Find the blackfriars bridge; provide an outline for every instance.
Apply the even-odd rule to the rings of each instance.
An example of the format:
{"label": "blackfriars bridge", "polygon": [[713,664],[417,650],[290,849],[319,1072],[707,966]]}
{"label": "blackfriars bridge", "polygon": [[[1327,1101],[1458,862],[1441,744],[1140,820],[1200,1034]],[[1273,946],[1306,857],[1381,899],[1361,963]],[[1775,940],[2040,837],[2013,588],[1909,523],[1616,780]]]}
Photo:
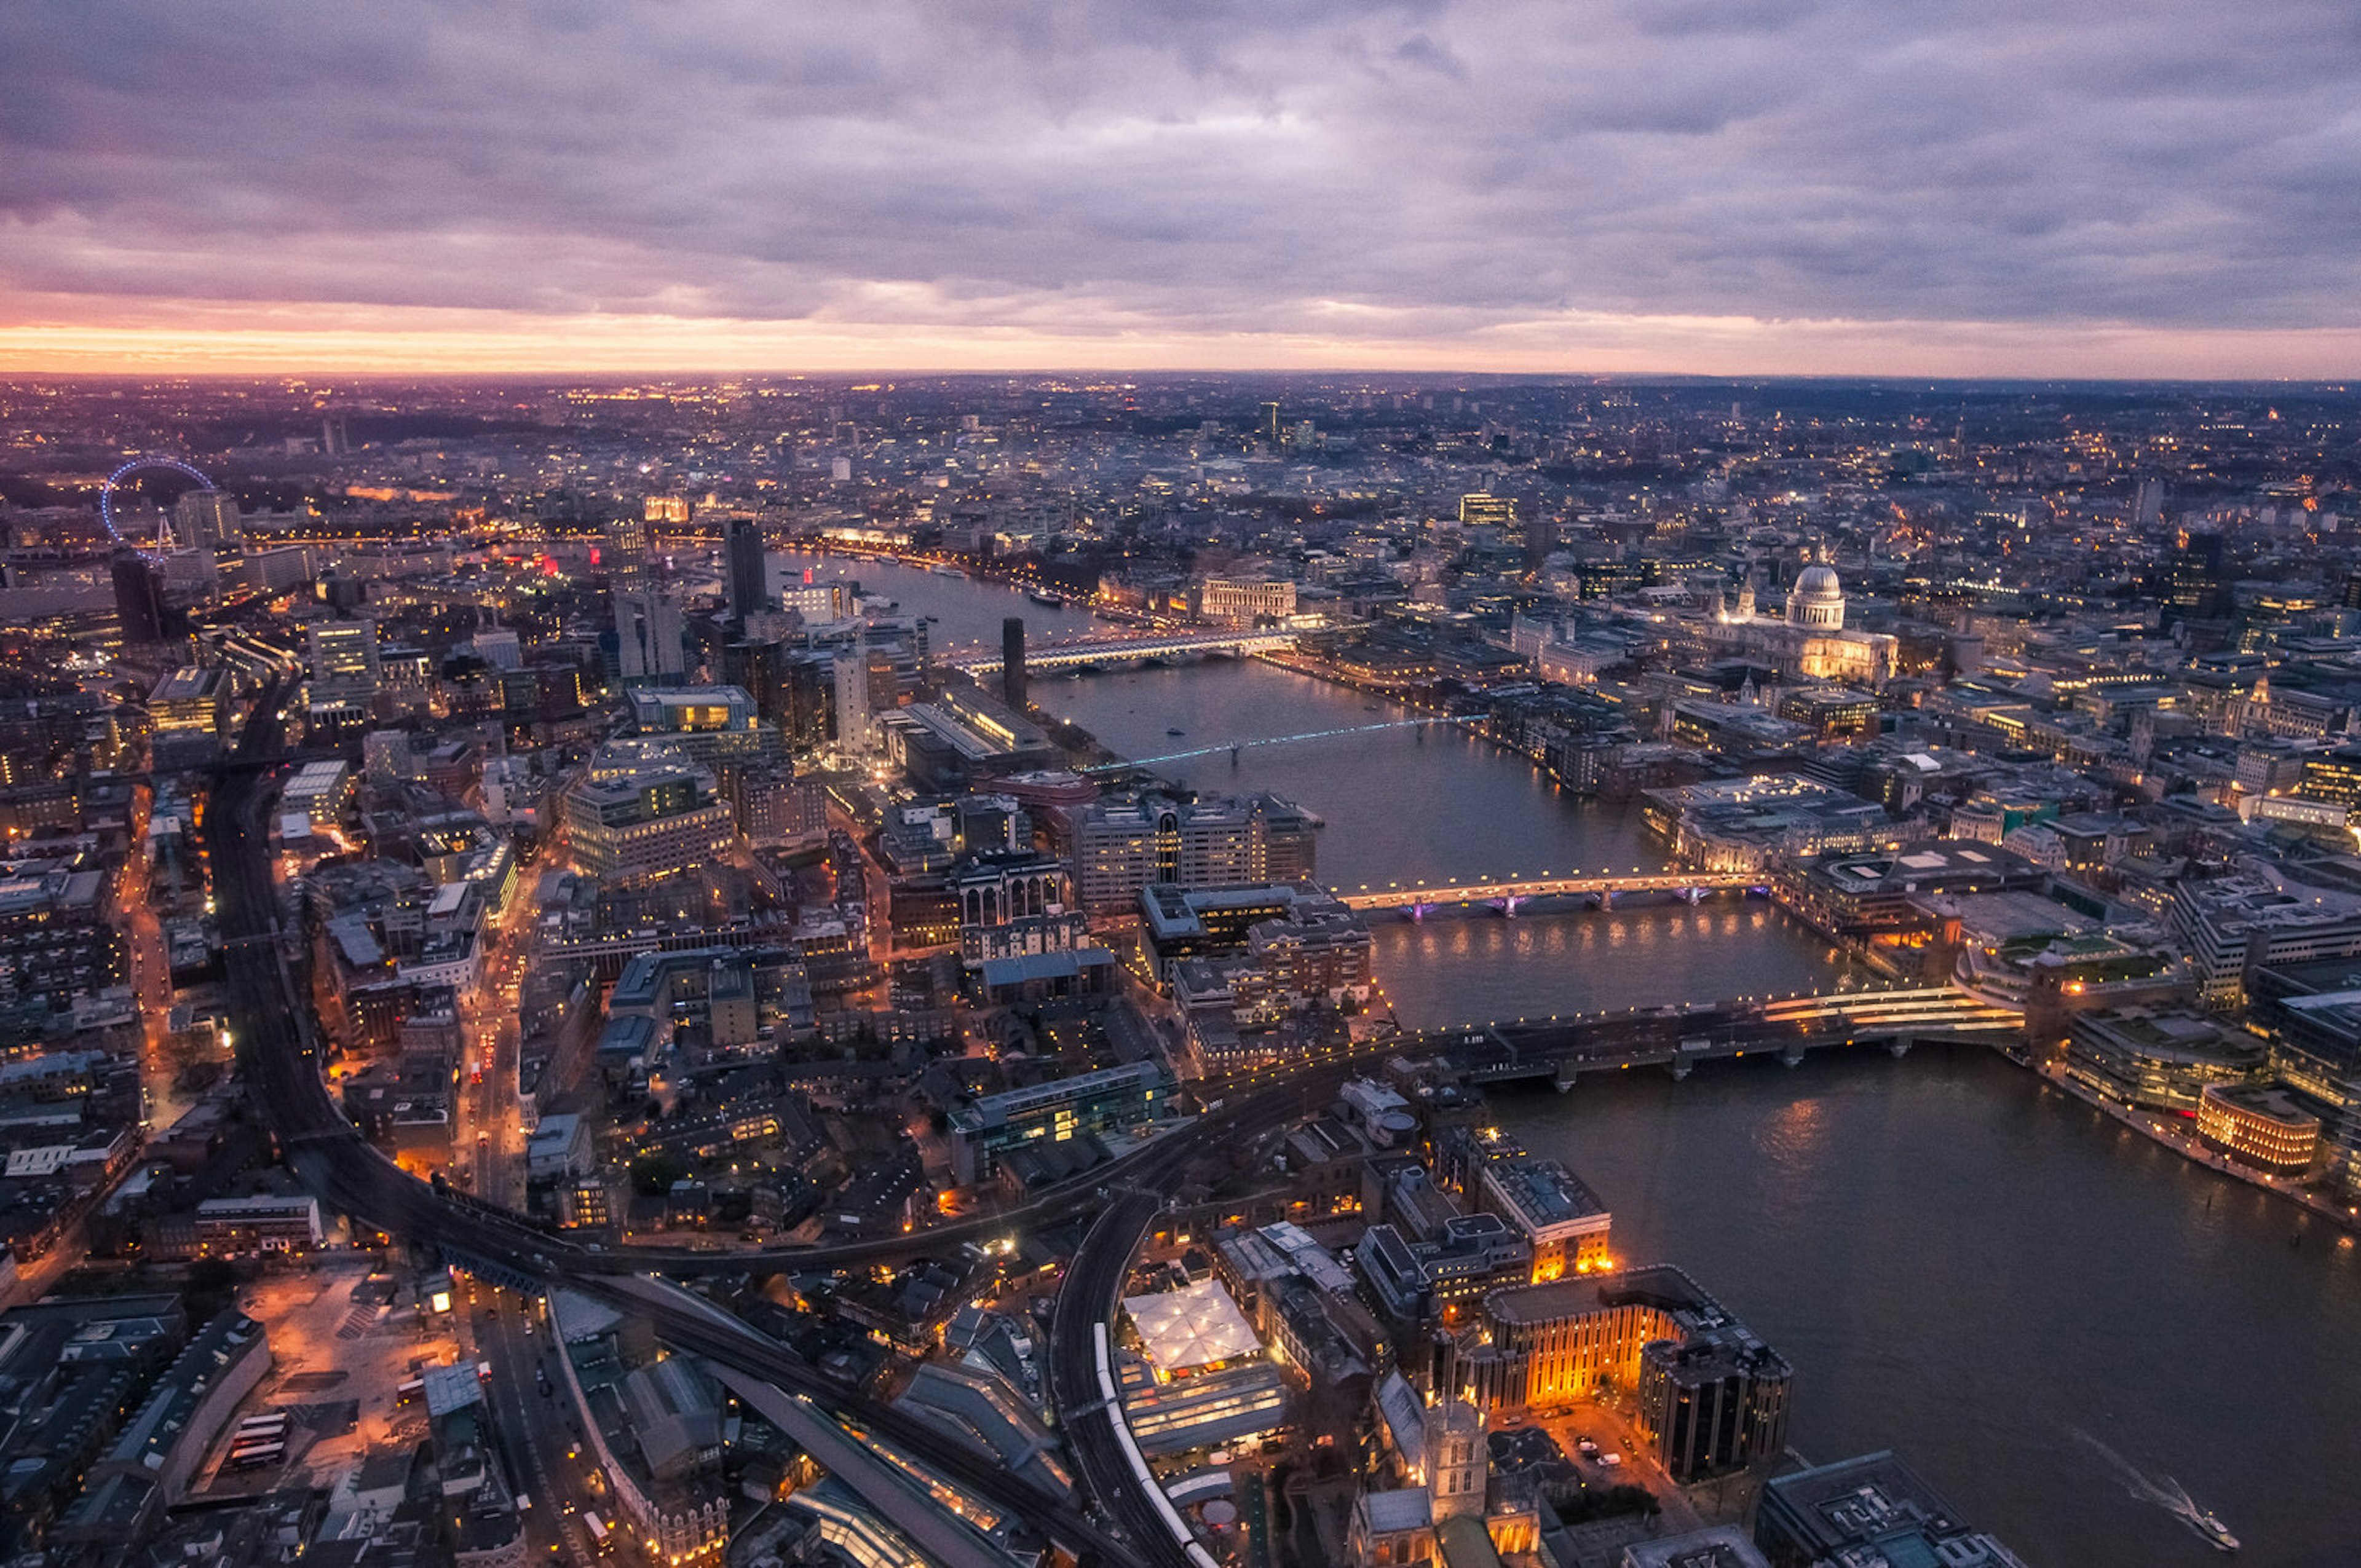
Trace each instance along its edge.
{"label": "blackfriars bridge", "polygon": [[1587,896],[1607,905],[1621,894],[1671,893],[1696,902],[1711,891],[1767,890],[1761,873],[1687,871],[1649,872],[1636,868],[1629,872],[1575,872],[1561,875],[1500,879],[1449,884],[1391,884],[1382,889],[1367,887],[1338,895],[1349,907],[1364,910],[1401,909],[1418,919],[1442,906],[1485,904],[1511,916],[1530,899],[1559,896]]}

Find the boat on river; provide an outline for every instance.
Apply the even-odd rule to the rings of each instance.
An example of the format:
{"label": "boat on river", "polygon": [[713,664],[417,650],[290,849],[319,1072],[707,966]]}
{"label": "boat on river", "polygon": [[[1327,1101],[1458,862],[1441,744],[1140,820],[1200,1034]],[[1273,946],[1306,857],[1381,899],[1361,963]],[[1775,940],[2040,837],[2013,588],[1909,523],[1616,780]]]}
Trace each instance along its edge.
{"label": "boat on river", "polygon": [[2176,1480],[2167,1476],[2171,1495],[2165,1499],[2170,1510],[2218,1550],[2227,1553],[2240,1551],[2241,1543],[2214,1513],[2199,1506],[2184,1487]]}

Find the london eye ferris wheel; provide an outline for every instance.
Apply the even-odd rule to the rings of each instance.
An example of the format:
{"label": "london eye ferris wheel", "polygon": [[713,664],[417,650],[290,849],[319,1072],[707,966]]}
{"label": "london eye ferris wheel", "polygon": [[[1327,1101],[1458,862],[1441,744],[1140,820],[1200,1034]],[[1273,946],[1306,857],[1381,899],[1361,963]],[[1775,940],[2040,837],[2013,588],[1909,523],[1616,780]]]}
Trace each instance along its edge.
{"label": "london eye ferris wheel", "polygon": [[211,493],[218,488],[210,477],[192,465],[179,459],[157,455],[142,455],[123,464],[106,477],[100,495],[100,518],[110,537],[121,547],[134,552],[153,564],[159,562],[176,542],[171,532],[170,512],[164,512],[154,538],[135,538],[126,532],[117,505],[117,494],[130,477],[148,471],[171,471],[194,480],[201,489]]}

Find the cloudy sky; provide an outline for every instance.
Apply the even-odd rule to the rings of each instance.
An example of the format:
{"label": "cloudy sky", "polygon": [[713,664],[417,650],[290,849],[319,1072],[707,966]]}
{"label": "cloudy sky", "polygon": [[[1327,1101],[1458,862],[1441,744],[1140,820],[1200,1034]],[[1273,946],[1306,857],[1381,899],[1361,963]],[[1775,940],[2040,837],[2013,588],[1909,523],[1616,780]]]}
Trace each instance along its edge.
{"label": "cloudy sky", "polygon": [[0,6],[0,368],[739,369],[1286,367],[1700,371],[2343,376],[2361,365],[2361,5],[2334,0],[1564,0],[1532,5],[1366,0],[1105,0],[1105,4],[792,0],[8,0]]}

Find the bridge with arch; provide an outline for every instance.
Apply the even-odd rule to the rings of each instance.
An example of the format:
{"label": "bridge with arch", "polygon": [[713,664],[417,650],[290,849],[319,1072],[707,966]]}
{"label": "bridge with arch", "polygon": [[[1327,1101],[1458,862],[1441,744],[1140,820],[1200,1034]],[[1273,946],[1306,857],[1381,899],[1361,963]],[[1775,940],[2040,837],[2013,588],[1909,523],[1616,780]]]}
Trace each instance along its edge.
{"label": "bridge with arch", "polygon": [[[1208,630],[1121,637],[1100,637],[1027,649],[1026,668],[1036,671],[1204,653],[1250,654],[1292,647],[1297,634],[1284,631]],[[1004,660],[996,650],[942,660],[943,663],[973,676],[1000,672]]]}
{"label": "bridge with arch", "polygon": [[1401,909],[1416,919],[1444,906],[1486,904],[1510,916],[1532,899],[1559,896],[1592,896],[1609,904],[1620,894],[1668,893],[1697,900],[1714,891],[1761,889],[1764,882],[1758,872],[1685,871],[1648,872],[1636,867],[1628,872],[1580,872],[1530,878],[1505,878],[1468,883],[1390,885],[1339,894],[1344,904],[1360,910]]}

